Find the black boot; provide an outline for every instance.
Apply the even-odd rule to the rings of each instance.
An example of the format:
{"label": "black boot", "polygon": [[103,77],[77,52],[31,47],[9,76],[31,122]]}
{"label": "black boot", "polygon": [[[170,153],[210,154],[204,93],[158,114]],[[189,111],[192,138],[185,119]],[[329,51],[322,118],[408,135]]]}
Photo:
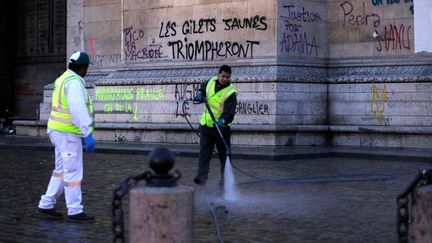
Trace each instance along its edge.
{"label": "black boot", "polygon": [[193,181],[194,183],[200,185],[200,186],[204,186],[206,184],[206,180],[200,179],[199,177],[195,177]]}
{"label": "black boot", "polygon": [[72,215],[68,215],[68,219],[69,221],[80,222],[92,222],[96,219],[92,216],[87,215],[84,213],[78,213],[80,214]]}
{"label": "black boot", "polygon": [[51,218],[55,219],[59,219],[63,217],[63,214],[56,211],[55,208],[48,209],[38,208],[39,212],[40,212],[46,215]]}

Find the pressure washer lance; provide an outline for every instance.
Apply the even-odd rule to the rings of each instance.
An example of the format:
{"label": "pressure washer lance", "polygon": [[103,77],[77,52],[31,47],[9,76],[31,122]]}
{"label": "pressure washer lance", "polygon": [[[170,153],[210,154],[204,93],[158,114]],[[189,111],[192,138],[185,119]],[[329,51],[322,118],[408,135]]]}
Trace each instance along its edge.
{"label": "pressure washer lance", "polygon": [[206,107],[215,126],[219,134],[226,149],[226,152],[227,156],[231,158],[231,150],[227,143],[226,142],[220,129],[218,123],[217,123],[214,115],[206,99],[204,102]]}
{"label": "pressure washer lance", "polygon": [[233,167],[231,163],[231,150],[224,138],[217,122],[214,116],[208,103],[208,102],[204,101],[205,105],[216,128],[224,145],[226,149],[226,153],[227,155],[225,163],[224,177],[223,188],[223,194],[222,198],[226,200],[231,201],[236,200],[237,197],[235,187],[235,182],[233,173],[232,168]]}
{"label": "pressure washer lance", "polygon": [[[231,154],[232,156],[231,149],[228,145],[223,137],[223,135],[216,121],[216,119],[206,99],[202,102],[197,102],[193,101],[194,104],[199,104],[204,103],[206,108],[207,109],[214,124],[218,132],[219,136],[220,136],[225,147],[226,148],[226,152],[227,156],[231,159]],[[190,126],[190,124],[186,116],[185,117],[186,119],[189,124]],[[193,129],[192,125],[191,128]],[[199,134],[198,135],[199,137]]]}

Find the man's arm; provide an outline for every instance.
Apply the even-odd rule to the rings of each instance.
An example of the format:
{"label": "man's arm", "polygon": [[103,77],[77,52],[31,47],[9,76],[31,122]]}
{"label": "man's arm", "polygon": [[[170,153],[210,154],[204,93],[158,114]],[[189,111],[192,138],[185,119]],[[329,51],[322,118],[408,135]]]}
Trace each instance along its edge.
{"label": "man's arm", "polygon": [[83,133],[83,137],[87,137],[91,133],[90,126],[93,122],[93,121],[88,112],[86,104],[86,99],[87,97],[85,88],[82,83],[78,80],[71,80],[66,84],[65,89],[66,97],[72,119],[72,123],[78,127],[81,131]]}
{"label": "man's arm", "polygon": [[206,82],[201,83],[200,88],[198,89],[196,94],[193,99],[194,103],[198,103],[196,104],[205,102],[206,98],[206,87],[209,81],[208,79]]}
{"label": "man's arm", "polygon": [[206,87],[210,79],[206,81],[202,83],[201,82],[200,89],[199,87],[198,91],[201,91],[201,93],[205,98],[206,94]]}

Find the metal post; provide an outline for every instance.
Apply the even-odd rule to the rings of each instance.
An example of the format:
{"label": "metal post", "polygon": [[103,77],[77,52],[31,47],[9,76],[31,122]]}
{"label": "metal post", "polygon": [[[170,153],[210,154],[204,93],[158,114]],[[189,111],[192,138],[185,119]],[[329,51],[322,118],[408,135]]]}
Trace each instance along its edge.
{"label": "metal post", "polygon": [[150,166],[156,174],[148,179],[146,188],[143,186],[132,189],[129,194],[130,226],[129,225],[130,238],[129,242],[163,243],[174,242],[193,242],[193,223],[194,191],[192,187],[181,186],[177,186],[177,180],[180,176],[176,177],[168,174],[174,164],[174,156],[170,150],[162,148],[154,149],[150,154]]}
{"label": "metal post", "polygon": [[411,223],[409,231],[409,242],[432,242],[432,229],[431,231],[432,223],[432,185],[425,185],[415,189],[413,194],[411,206]]}

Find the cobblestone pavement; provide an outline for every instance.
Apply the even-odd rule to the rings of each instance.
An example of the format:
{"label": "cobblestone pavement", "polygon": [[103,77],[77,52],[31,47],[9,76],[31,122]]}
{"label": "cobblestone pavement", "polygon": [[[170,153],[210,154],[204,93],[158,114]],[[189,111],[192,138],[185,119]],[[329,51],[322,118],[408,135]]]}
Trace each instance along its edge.
{"label": "cobblestone pavement", "polygon": [[[221,199],[221,191],[217,186],[219,169],[216,160],[212,161],[211,175],[206,189],[193,185],[192,181],[196,168],[196,158],[177,157],[175,169],[181,170],[182,175],[179,184],[195,187],[194,242],[218,242],[215,228],[206,201],[213,202],[224,242],[397,242],[396,227],[396,198],[414,177],[419,168],[431,168],[427,162],[370,160],[350,158],[325,158],[273,161],[255,160],[233,160],[234,165],[256,176],[268,178],[290,178],[328,176],[347,174],[376,174],[357,177],[346,177],[342,179],[355,179],[349,182],[305,183],[301,181],[285,181],[281,183],[258,181],[235,170],[239,199],[231,202]],[[82,184],[83,192],[83,202],[87,213],[96,216],[96,222],[89,224],[80,224],[68,222],[64,220],[50,220],[37,212],[37,204],[41,194],[45,191],[53,166],[53,153],[49,151],[14,150],[1,148],[0,153],[0,182],[3,187],[0,202],[0,242],[111,242],[111,194],[119,183],[129,176],[147,170],[147,157],[143,155],[94,153],[85,155],[84,180]],[[393,175],[397,179],[380,181],[372,180],[361,180],[377,178],[377,173],[385,173]],[[65,204],[62,196],[57,205],[58,211],[65,212]],[[342,178],[323,178],[328,181]]]}

